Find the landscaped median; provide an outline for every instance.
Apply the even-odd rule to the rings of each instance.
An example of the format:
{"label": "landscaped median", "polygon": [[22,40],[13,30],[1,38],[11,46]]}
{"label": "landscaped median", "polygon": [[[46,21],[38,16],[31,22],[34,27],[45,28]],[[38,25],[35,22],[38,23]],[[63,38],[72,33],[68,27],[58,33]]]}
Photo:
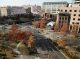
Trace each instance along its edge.
{"label": "landscaped median", "polygon": [[56,43],[56,47],[58,50],[59,51],[68,59],[79,59],[78,53],[79,54],[74,48],[71,47],[73,46],[66,45],[66,41],[63,39],[59,39],[61,40],[57,40]]}

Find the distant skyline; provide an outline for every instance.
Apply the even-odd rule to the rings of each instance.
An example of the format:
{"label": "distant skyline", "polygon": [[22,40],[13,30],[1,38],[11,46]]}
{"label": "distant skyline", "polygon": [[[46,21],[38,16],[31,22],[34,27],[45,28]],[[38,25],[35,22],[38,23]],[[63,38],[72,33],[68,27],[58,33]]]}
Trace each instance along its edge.
{"label": "distant skyline", "polygon": [[70,3],[73,1],[71,0],[1,0],[0,2],[0,6],[7,6],[5,5],[15,6],[28,5],[36,5],[34,4],[38,5],[42,5],[43,2],[55,2],[66,1]]}

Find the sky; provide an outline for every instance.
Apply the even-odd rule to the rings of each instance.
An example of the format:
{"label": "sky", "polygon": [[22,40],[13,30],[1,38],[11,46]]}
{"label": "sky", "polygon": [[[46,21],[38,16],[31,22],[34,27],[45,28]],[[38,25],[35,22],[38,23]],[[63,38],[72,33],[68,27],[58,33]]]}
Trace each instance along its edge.
{"label": "sky", "polygon": [[36,5],[34,4],[38,5],[42,5],[43,2],[57,2],[62,1],[66,1],[70,3],[73,1],[71,0],[55,0],[57,1],[53,0],[0,0],[0,6],[4,6],[8,5],[15,6],[28,5]]}

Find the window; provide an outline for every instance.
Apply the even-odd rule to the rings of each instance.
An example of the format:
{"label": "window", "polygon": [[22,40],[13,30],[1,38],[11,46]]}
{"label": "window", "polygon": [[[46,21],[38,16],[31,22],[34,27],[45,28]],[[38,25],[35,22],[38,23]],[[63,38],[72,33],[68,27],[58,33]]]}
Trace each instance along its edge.
{"label": "window", "polygon": [[64,11],[67,12],[67,10]]}
{"label": "window", "polygon": [[63,12],[63,10],[60,11]]}
{"label": "window", "polygon": [[58,18],[61,20],[61,17]]}
{"label": "window", "polygon": [[65,17],[65,20],[67,20],[67,17]]}
{"label": "window", "polygon": [[76,14],[73,15],[76,16]]}
{"label": "window", "polygon": [[74,22],[71,23],[74,24]]}
{"label": "window", "polygon": [[72,10],[69,11],[72,12]]}
{"label": "window", "polygon": [[77,12],[77,10],[74,10],[74,12]]}
{"label": "window", "polygon": [[59,9],[56,11],[60,11],[60,9]]}
{"label": "window", "polygon": [[79,16],[80,18],[80,13]]}
{"label": "window", "polygon": [[78,21],[80,21],[80,18],[78,18]]}
{"label": "window", "polygon": [[75,18],[72,19],[75,20]]}
{"label": "window", "polygon": [[76,23],[79,24],[79,22]]}

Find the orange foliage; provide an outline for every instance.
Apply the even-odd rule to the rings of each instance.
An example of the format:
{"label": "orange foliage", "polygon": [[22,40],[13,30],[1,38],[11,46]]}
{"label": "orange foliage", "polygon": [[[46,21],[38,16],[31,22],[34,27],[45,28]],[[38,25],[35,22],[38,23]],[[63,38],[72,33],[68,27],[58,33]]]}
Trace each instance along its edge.
{"label": "orange foliage", "polygon": [[63,25],[60,31],[63,32],[67,32],[68,30],[68,24],[67,23],[63,23]]}
{"label": "orange foliage", "polygon": [[31,36],[33,35],[29,36],[28,43],[28,47],[32,47],[33,45],[33,36]]}
{"label": "orange foliage", "polygon": [[59,24],[57,22],[54,27],[54,31],[57,32],[58,32],[60,28],[59,29]]}
{"label": "orange foliage", "polygon": [[72,34],[77,34],[78,30],[78,25],[77,24],[73,24],[72,29]]}
{"label": "orange foliage", "polygon": [[41,29],[45,28],[46,24],[46,20],[42,19],[38,21],[35,21],[33,25],[37,28],[41,28]]}
{"label": "orange foliage", "polygon": [[61,47],[65,47],[66,45],[66,44],[65,40],[61,39],[60,38],[57,42],[57,44]]}
{"label": "orange foliage", "polygon": [[17,24],[13,24],[11,30],[10,32],[9,30],[8,36],[10,40],[28,40],[30,35],[32,35],[32,32],[28,31],[24,32],[17,29],[19,28],[15,25]]}

